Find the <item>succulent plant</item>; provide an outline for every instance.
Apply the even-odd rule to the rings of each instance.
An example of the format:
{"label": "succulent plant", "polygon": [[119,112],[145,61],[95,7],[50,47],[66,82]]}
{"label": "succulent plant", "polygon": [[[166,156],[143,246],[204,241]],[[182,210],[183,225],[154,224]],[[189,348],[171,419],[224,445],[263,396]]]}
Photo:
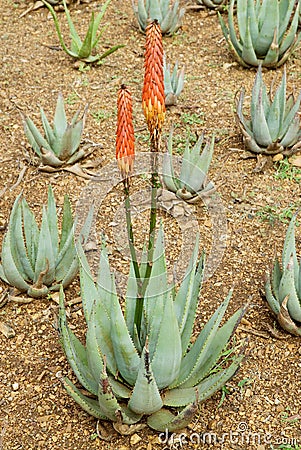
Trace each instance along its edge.
{"label": "succulent plant", "polygon": [[176,62],[172,71],[170,64],[166,64],[166,61],[164,57],[164,85],[165,101],[165,105],[168,106],[175,105],[179,96],[183,89],[184,85],[184,67],[180,71],[178,67],[178,62]]}
{"label": "succulent plant", "polygon": [[102,6],[100,11],[96,17],[92,14],[87,32],[83,41],[81,39],[76,30],[65,1],[63,0],[63,4],[71,36],[71,43],[70,50],[66,45],[62,35],[58,20],[57,15],[50,3],[45,0],[42,0],[49,10],[53,18],[60,43],[63,49],[69,56],[87,63],[101,63],[104,58],[105,58],[125,45],[116,45],[110,48],[102,54],[93,54],[93,51],[96,49],[105,28],[104,26],[98,33],[98,29],[101,21],[111,0],[107,0]]}
{"label": "succulent plant", "polygon": [[295,236],[295,227],[296,217],[295,214],[292,218],[288,227],[282,253],[282,265],[276,257],[271,274],[267,274],[265,286],[265,295],[270,308],[275,315],[282,328],[294,335],[301,336],[301,265],[297,258]]}
{"label": "succulent plant", "polygon": [[[39,230],[35,217],[21,193],[15,200],[10,217],[8,229],[3,241],[1,257],[0,276],[5,282],[16,288],[21,292],[25,292],[30,296],[36,298],[46,296],[49,291],[58,290],[60,284],[67,287],[78,273],[78,262],[74,238],[74,226],[69,198],[65,195],[63,211],[61,235],[59,236],[55,199],[50,185],[48,191],[48,206],[43,208],[42,222]],[[80,235],[82,237],[87,237],[90,227],[91,217],[89,215]]]}
{"label": "succulent plant", "polygon": [[179,0],[138,0],[138,2],[132,0],[133,9],[139,24],[139,29],[143,32],[145,32],[147,26],[150,21],[157,20],[160,25],[162,34],[173,34],[180,28],[185,11],[185,8],[180,8]]}
{"label": "succulent plant", "polygon": [[23,117],[24,125],[24,130],[30,144],[35,152],[41,160],[43,164],[55,167],[60,167],[69,164],[73,164],[85,155],[84,150],[79,150],[87,108],[87,106],[80,118],[80,111],[77,111],[73,117],[71,122],[68,124],[65,111],[63,96],[59,93],[52,128],[42,108],[40,108],[40,113],[44,131],[44,138],[38,129],[34,124],[31,118],[27,117]]}
{"label": "succulent plant", "polygon": [[262,70],[260,65],[255,78],[252,92],[250,110],[250,119],[246,119],[243,114],[243,107],[245,90],[242,89],[240,95],[236,99],[236,113],[238,120],[239,126],[242,132],[244,141],[248,149],[253,152],[271,155],[279,153],[290,155],[298,151],[301,145],[301,134],[299,112],[301,97],[301,90],[296,100],[293,94],[286,96],[286,70],[284,69],[282,80],[273,97],[271,93],[272,87],[268,96],[267,89],[262,78]]}
{"label": "succulent plant", "polygon": [[212,137],[211,142],[204,143],[204,135],[202,134],[198,139],[194,146],[190,147],[188,139],[184,153],[179,177],[175,176],[174,169],[172,152],[173,130],[171,130],[167,145],[167,151],[164,155],[163,160],[163,180],[164,184],[168,190],[175,193],[177,197],[189,203],[194,203],[204,196],[210,195],[215,189],[212,182],[207,182],[207,175],[212,158],[214,149],[214,136]]}
{"label": "succulent plant", "polygon": [[213,9],[219,11],[223,11],[228,3],[228,0],[197,0],[197,3],[206,7],[210,9]]}
{"label": "succulent plant", "polygon": [[101,253],[97,283],[94,282],[84,252],[79,247],[81,293],[84,312],[87,325],[86,343],[84,346],[68,326],[64,302],[63,289],[60,296],[60,327],[61,341],[69,363],[82,386],[95,397],[85,395],[67,378],[62,378],[65,388],[77,403],[90,414],[100,419],[112,421],[117,427],[122,423],[130,425],[138,422],[146,414],[149,427],[162,431],[179,429],[189,424],[197,409],[197,405],[209,397],[226,383],[236,373],[243,356],[234,352],[232,363],[214,370],[245,309],[239,309],[220,327],[221,321],[224,315],[231,296],[231,292],[205,325],[194,343],[190,341],[204,269],[204,254],[198,261],[198,241],[191,257],[186,274],[176,294],[174,287],[168,285],[163,240],[163,232],[160,228],[154,250],[153,269],[145,295],[141,331],[139,335],[134,325],[134,316],[137,292],[137,285],[132,264],[130,271],[124,313],[117,296],[114,278],[110,269],[106,250],[104,246]]}
{"label": "succulent plant", "polygon": [[228,29],[221,15],[219,17],[222,30],[230,49],[239,63],[246,67],[262,65],[269,68],[274,68],[278,67],[284,63],[292,53],[298,44],[301,38],[301,33],[297,33],[299,10],[300,6],[299,2],[291,20],[292,13],[295,5],[295,0],[237,0],[237,17],[239,36],[237,36],[234,23],[234,10],[235,0],[231,0],[229,8],[228,19]]}

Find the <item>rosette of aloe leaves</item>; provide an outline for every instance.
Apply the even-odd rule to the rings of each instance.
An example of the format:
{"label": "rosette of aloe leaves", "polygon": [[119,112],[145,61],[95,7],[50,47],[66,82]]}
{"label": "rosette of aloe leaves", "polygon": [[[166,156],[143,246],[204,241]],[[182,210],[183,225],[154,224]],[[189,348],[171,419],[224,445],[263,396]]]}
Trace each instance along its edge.
{"label": "rosette of aloe leaves", "polygon": [[114,276],[110,268],[105,242],[102,246],[97,279],[93,279],[84,251],[79,247],[81,295],[87,328],[85,345],[81,343],[68,324],[62,289],[60,295],[60,331],[62,347],[77,379],[89,395],[83,392],[67,377],[62,378],[63,385],[76,402],[86,411],[98,419],[111,421],[116,430],[123,431],[125,425],[137,427],[144,417],[151,428],[162,431],[173,431],[187,426],[198,409],[198,404],[209,397],[224,385],[236,372],[244,356],[233,348],[231,358],[225,363],[221,358],[245,309],[241,308],[226,320],[223,320],[231,296],[231,292],[219,306],[197,336],[192,337],[204,271],[205,257],[203,252],[199,258],[199,243],[197,239],[184,277],[178,288],[169,284],[167,276],[163,228],[161,224],[155,239],[157,205],[156,200],[158,181],[157,159],[160,143],[160,136],[165,116],[162,43],[159,24],[153,21],[146,30],[146,50],[145,73],[142,103],[151,138],[151,155],[152,189],[148,246],[142,253],[141,262],[137,260],[132,224],[130,199],[131,177],[134,161],[134,133],[132,119],[132,101],[130,92],[123,84],[119,90],[118,101],[116,152],[117,161],[123,178],[127,228],[131,259],[124,305],[118,297]]}

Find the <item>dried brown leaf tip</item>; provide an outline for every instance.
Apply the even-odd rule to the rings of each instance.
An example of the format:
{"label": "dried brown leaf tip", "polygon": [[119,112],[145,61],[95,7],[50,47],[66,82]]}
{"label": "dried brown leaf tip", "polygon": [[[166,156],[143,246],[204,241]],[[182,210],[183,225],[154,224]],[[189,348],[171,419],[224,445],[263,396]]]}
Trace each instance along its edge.
{"label": "dried brown leaf tip", "polygon": [[163,50],[162,35],[159,23],[157,21],[153,21],[147,26],[146,31],[145,64],[144,82],[142,96],[142,105],[144,113],[151,136],[151,140],[154,145],[154,149],[158,150],[159,141],[165,116],[166,107],[165,109],[164,83],[163,60]]}
{"label": "dried brown leaf tip", "polygon": [[123,178],[127,180],[129,175],[132,173],[135,154],[134,151],[134,132],[132,114],[132,99],[130,91],[127,89],[125,85],[122,85],[118,92],[118,99],[117,106],[118,110],[117,115],[117,123],[116,146],[116,159]]}

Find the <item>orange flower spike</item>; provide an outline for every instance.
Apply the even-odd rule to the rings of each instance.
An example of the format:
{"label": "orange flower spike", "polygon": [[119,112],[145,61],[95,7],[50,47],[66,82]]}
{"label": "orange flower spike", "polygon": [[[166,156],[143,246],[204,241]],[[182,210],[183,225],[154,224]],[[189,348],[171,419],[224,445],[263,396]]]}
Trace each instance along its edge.
{"label": "orange flower spike", "polygon": [[124,84],[122,85],[118,92],[117,111],[117,122],[116,145],[116,157],[119,169],[120,169],[122,177],[128,180],[129,175],[132,173],[135,154],[134,153],[134,132],[132,116],[132,99],[129,91]]}
{"label": "orange flower spike", "polygon": [[163,59],[163,49],[162,36],[160,26],[156,20],[147,26],[146,31],[145,62],[144,64],[145,68],[144,82],[142,96],[142,105],[144,113],[150,133],[151,139],[155,144],[155,149],[158,150],[158,146],[159,138],[161,133],[166,111],[165,105],[164,84]]}

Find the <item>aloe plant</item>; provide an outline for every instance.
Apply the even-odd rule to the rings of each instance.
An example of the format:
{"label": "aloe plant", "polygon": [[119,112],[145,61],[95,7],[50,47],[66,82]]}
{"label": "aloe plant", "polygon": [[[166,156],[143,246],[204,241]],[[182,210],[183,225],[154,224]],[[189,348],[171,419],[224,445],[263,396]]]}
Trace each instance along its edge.
{"label": "aloe plant", "polygon": [[[87,325],[86,344],[82,344],[69,327],[66,316],[63,291],[60,295],[60,329],[61,341],[67,358],[78,380],[94,397],[85,395],[67,378],[62,379],[65,388],[77,403],[92,416],[118,424],[123,423],[130,425],[139,422],[145,414],[150,428],[162,431],[173,431],[188,425],[196,411],[198,403],[204,401],[225,384],[235,373],[242,359],[242,355],[234,353],[231,364],[214,370],[244,311],[242,307],[220,327],[231,296],[231,292],[214,313],[192,344],[191,337],[204,268],[204,254],[198,261],[198,241],[191,257],[186,274],[176,294],[174,287],[168,285],[167,278],[162,226],[155,244],[152,273],[145,294],[141,330],[138,335],[134,320],[136,300],[138,289],[132,263],[129,277],[124,312],[118,300],[114,278],[110,270],[107,253],[104,245],[101,253],[97,281],[94,282],[84,253],[79,246],[81,296]],[[178,413],[174,415],[175,407]]]}
{"label": "aloe plant", "polygon": [[281,265],[276,257],[271,274],[267,274],[265,286],[265,295],[271,310],[277,318],[280,325],[287,331],[297,336],[301,336],[301,264],[297,257],[295,237],[295,227],[296,217],[295,214],[292,218],[288,227],[282,253],[282,261]]}
{"label": "aloe plant", "polygon": [[112,0],[108,0],[104,3],[96,17],[92,14],[86,35],[83,41],[77,32],[66,4],[65,0],[63,2],[65,12],[70,32],[71,40],[70,50],[67,46],[63,38],[59,24],[57,15],[50,3],[45,0],[42,0],[49,10],[53,18],[60,43],[64,51],[70,56],[76,59],[81,60],[87,63],[101,63],[104,58],[105,58],[120,48],[125,47],[122,44],[113,46],[103,53],[101,54],[97,53],[93,54],[97,47],[104,31],[106,27],[104,27],[98,32],[101,21],[111,1]]}
{"label": "aloe plant", "polygon": [[180,8],[179,0],[137,0],[132,0],[133,9],[138,22],[140,31],[145,32],[147,26],[150,21],[157,20],[160,25],[162,34],[173,34],[180,28],[185,11],[185,8]]}
{"label": "aloe plant", "polygon": [[258,69],[253,86],[251,99],[250,112],[250,120],[244,117],[243,110],[245,90],[242,89],[240,95],[236,99],[236,113],[245,144],[250,151],[257,153],[262,153],[270,155],[281,153],[286,155],[290,155],[298,151],[301,146],[301,134],[299,112],[301,97],[301,90],[296,100],[291,92],[287,97],[286,90],[286,70],[284,69],[282,80],[272,98],[272,87],[268,96],[267,89],[262,78],[262,71],[261,66]]}
{"label": "aloe plant", "polygon": [[215,189],[212,182],[207,182],[207,175],[212,158],[214,149],[214,136],[212,137],[211,142],[204,143],[204,135],[202,134],[198,139],[194,146],[190,147],[188,139],[183,157],[180,174],[178,177],[175,175],[173,161],[172,152],[173,130],[171,130],[168,141],[167,147],[167,151],[164,155],[163,162],[163,180],[164,184],[169,191],[174,192],[176,196],[189,203],[193,203],[197,201],[203,196],[210,195]]}
{"label": "aloe plant", "polygon": [[31,118],[27,117],[23,118],[25,133],[30,144],[35,152],[41,160],[43,164],[55,167],[60,167],[69,164],[73,164],[84,156],[85,152],[79,148],[83,131],[87,107],[80,118],[80,111],[77,111],[69,124],[66,117],[63,96],[59,92],[52,128],[42,108],[40,108],[41,119],[44,131],[44,137],[40,132],[33,122]]}
{"label": "aloe plant", "polygon": [[182,91],[184,86],[184,67],[180,71],[178,67],[178,62],[175,63],[173,70],[172,71],[169,62],[167,65],[164,57],[164,84],[165,102],[166,106],[176,105],[178,98]]}
{"label": "aloe plant", "polygon": [[227,3],[228,5],[228,0],[197,0],[197,3],[206,7],[210,9],[215,9],[213,10],[221,11],[225,10]]}
{"label": "aloe plant", "polygon": [[[48,194],[48,207],[43,207],[43,211],[41,227],[39,228],[34,216],[22,194],[17,197],[13,206],[9,221],[8,230],[3,240],[1,257],[0,276],[5,282],[34,298],[46,296],[51,291],[58,290],[60,284],[66,287],[71,283],[78,271],[78,262],[74,238],[74,226],[69,198],[65,196],[64,202],[61,233],[59,235],[56,206],[52,189],[49,185]],[[91,219],[90,214],[79,235],[85,239],[89,232]]]}
{"label": "aloe plant", "polygon": [[[219,18],[223,33],[231,51],[239,63],[246,67],[263,65],[262,66],[270,68],[274,68],[278,67],[284,63],[296,48],[301,38],[301,32],[297,33],[299,10],[300,6],[299,2],[291,20],[292,13],[295,5],[295,0],[230,0],[228,19],[228,28],[219,13]],[[238,36],[237,34],[234,22],[234,10],[235,2],[237,7],[237,14]]]}

